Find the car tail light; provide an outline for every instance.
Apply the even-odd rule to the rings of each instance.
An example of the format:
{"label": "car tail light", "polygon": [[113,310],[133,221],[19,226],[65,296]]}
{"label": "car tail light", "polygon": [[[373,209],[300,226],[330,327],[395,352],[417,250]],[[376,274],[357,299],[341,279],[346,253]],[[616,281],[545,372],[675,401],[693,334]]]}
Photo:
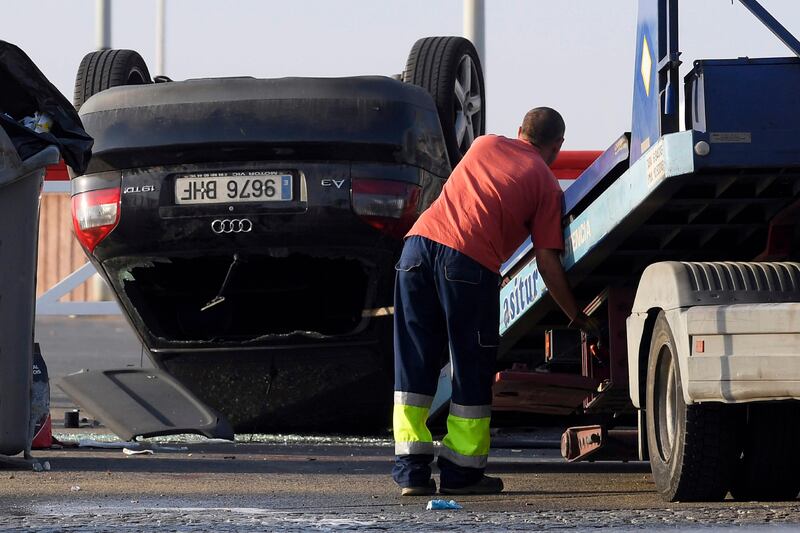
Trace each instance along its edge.
{"label": "car tail light", "polygon": [[418,207],[421,188],[414,184],[404,182],[373,179],[352,179],[352,205],[353,211],[369,224],[375,228],[394,237],[401,238],[406,234],[418,217]]}
{"label": "car tail light", "polygon": [[120,187],[90,191],[77,194],[72,197],[72,215],[75,234],[79,241],[86,250],[91,253],[97,245],[101,241],[116,227],[120,217]]}

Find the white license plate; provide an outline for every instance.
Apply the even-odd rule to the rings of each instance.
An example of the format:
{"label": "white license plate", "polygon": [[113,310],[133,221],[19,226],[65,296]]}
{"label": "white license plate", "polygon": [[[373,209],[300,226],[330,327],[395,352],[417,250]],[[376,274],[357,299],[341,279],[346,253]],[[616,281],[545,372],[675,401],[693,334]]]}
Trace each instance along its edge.
{"label": "white license plate", "polygon": [[209,174],[179,177],[175,182],[175,200],[177,205],[202,204],[221,204],[251,202],[280,201],[292,201],[292,174],[249,173],[245,175]]}

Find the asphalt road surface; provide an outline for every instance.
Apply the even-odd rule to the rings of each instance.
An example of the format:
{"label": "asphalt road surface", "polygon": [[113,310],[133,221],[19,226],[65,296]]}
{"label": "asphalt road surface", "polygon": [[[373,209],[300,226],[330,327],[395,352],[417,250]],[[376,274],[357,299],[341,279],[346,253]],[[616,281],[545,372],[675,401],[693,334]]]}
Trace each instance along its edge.
{"label": "asphalt road surface", "polygon": [[[661,529],[718,531],[732,529],[750,531],[791,531],[800,529],[800,502],[762,503],[727,502],[698,504],[666,504],[655,494],[647,463],[564,463],[555,449],[493,449],[488,473],[503,476],[507,490],[501,495],[456,497],[463,509],[452,511],[426,511],[427,497],[401,498],[389,476],[392,460],[391,444],[384,439],[305,438],[274,436],[238,436],[236,444],[198,439],[146,441],[135,448],[154,448],[153,454],[127,456],[121,449],[69,448],[33,452],[38,461],[48,461],[51,470],[42,472],[0,466],[0,530],[95,531],[233,531],[245,529],[256,531],[422,530],[429,531],[479,530],[487,531],[571,529],[585,531],[608,527],[624,531]],[[49,319],[39,319],[37,333],[52,377],[83,368],[106,368],[140,364],[141,347],[122,319]],[[76,443],[82,438],[113,440],[104,427],[87,427],[69,435],[57,424],[54,431],[61,440]],[[61,397],[60,409],[69,407],[69,401]]]}
{"label": "asphalt road surface", "polygon": [[171,450],[156,449],[153,455],[127,456],[120,450],[62,450],[36,453],[41,459],[48,458],[51,472],[0,471],[0,529],[57,529],[63,531],[153,531],[316,530],[325,531],[358,529],[447,531],[460,530],[539,530],[573,528],[584,531],[604,526],[631,530],[753,527],[790,530],[800,516],[798,503],[759,504],[755,503],[663,504],[654,493],[646,463],[601,463],[565,464],[551,452],[500,450],[493,455],[489,470],[505,479],[507,490],[503,495],[456,497],[463,509],[456,511],[426,511],[427,497],[401,498],[388,475],[393,454],[389,445],[323,445],[298,442],[290,444],[216,443],[170,444]]}

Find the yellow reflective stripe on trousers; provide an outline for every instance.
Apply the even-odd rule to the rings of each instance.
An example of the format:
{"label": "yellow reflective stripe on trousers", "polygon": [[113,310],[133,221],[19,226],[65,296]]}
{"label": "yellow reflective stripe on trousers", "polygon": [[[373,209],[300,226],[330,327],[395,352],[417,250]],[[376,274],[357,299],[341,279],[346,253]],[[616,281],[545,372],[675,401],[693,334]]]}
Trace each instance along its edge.
{"label": "yellow reflective stripe on trousers", "polygon": [[442,451],[441,455],[451,461],[461,466],[480,468],[485,466],[490,446],[490,417],[478,418],[465,418],[457,416],[451,413],[448,417],[447,422],[448,432],[441,444],[447,449]]}
{"label": "yellow reflective stripe on trousers", "polygon": [[395,404],[393,411],[393,426],[395,445],[395,454],[402,455],[420,453],[433,454],[433,447],[432,436],[426,424],[429,412],[429,407],[422,407],[410,405]]}

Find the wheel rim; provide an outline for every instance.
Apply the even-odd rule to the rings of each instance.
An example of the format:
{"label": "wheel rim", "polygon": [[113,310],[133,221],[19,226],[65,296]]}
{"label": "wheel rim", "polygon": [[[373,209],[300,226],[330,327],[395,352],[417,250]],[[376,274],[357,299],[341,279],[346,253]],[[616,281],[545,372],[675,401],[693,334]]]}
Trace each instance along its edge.
{"label": "wheel rim", "polygon": [[455,136],[459,151],[464,154],[475,139],[480,133],[482,126],[482,103],[480,82],[477,67],[469,54],[464,54],[459,62],[454,87],[454,117]]}
{"label": "wheel rim", "polygon": [[655,413],[656,419],[656,435],[659,454],[664,462],[669,462],[672,455],[675,443],[678,394],[677,379],[671,351],[668,345],[664,345],[659,352],[659,361],[657,370],[656,389],[655,393],[656,405]]}

